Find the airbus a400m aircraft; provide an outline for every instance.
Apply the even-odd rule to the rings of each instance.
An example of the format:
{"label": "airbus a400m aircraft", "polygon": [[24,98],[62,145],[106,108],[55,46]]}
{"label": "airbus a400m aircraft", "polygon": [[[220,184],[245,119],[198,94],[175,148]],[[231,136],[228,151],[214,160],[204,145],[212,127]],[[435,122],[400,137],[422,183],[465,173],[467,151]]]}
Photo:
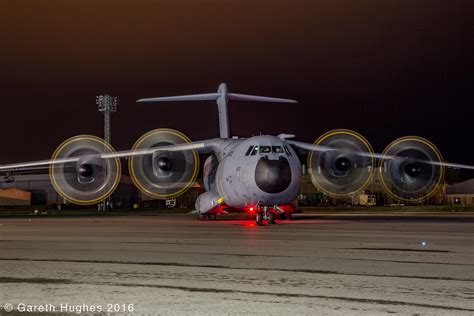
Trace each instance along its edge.
{"label": "airbus a400m aircraft", "polygon": [[312,144],[294,141],[294,135],[282,134],[277,136],[263,135],[246,138],[229,138],[228,100],[266,102],[297,103],[293,100],[240,94],[228,92],[226,84],[221,83],[216,93],[141,99],[136,102],[199,101],[213,100],[217,102],[219,118],[220,137],[211,139],[193,142],[182,133],[171,129],[157,129],[147,133],[137,140],[131,150],[115,152],[111,145],[96,136],[82,135],[71,138],[60,144],[49,160],[22,163],[0,166],[0,172],[4,174],[7,181],[13,181],[14,174],[26,171],[48,168],[53,186],[64,199],[77,204],[85,205],[98,203],[111,195],[119,183],[121,172],[120,158],[128,157],[130,174],[134,183],[144,194],[157,199],[167,199],[183,194],[196,180],[199,169],[199,154],[206,154],[203,173],[206,192],[197,197],[195,213],[202,217],[214,217],[232,208],[244,210],[254,214],[258,226],[266,221],[273,225],[276,218],[289,217],[295,210],[293,203],[299,190],[303,170],[296,149],[308,152],[307,166],[313,183],[320,191],[337,198],[346,198],[364,189],[377,173],[385,190],[396,199],[408,202],[418,202],[432,196],[438,189],[447,167],[474,169],[474,166],[446,163],[437,148],[429,141],[420,137],[412,136],[397,139],[387,146],[383,153],[375,153],[367,140],[361,135],[353,131],[340,129],[328,132],[321,136]]}

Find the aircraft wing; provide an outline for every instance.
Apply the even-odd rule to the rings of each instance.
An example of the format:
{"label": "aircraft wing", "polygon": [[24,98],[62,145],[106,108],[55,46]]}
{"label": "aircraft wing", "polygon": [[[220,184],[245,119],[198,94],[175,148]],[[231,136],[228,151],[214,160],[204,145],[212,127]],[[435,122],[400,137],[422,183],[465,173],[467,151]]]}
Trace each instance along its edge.
{"label": "aircraft wing", "polygon": [[[359,151],[355,151],[346,149],[342,149],[328,146],[324,146],[307,143],[297,141],[289,140],[285,140],[290,144],[297,148],[309,151],[327,152],[330,151],[338,151],[342,153],[345,153],[359,156],[364,157],[389,160],[395,159],[399,159],[404,160],[409,158],[406,157],[391,155],[386,155],[379,153],[375,153]],[[433,165],[438,165],[450,168],[467,169],[474,170],[474,166],[470,165],[445,162],[423,160],[416,160],[410,159],[410,160]]]}
{"label": "aircraft wing", "polygon": [[93,157],[105,159],[130,157],[134,156],[147,155],[160,151],[181,151],[196,150],[201,153],[211,152],[215,147],[218,140],[214,139],[206,140],[189,143],[178,144],[155,147],[137,150],[130,150],[92,155],[71,157],[52,160],[44,160],[11,164],[4,165],[0,165],[0,173],[5,173],[29,171],[47,169],[52,165],[72,162],[76,162],[85,157]]}

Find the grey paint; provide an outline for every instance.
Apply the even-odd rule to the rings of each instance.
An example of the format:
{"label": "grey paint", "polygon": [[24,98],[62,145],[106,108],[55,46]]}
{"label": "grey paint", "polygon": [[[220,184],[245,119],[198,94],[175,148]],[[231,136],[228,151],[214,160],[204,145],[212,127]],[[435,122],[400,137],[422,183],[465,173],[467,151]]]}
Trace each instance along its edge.
{"label": "grey paint", "polygon": [[158,102],[181,101],[204,101],[215,100],[218,106],[218,109],[220,137],[224,139],[230,137],[230,133],[228,113],[228,100],[243,101],[268,102],[283,103],[298,103],[294,100],[251,95],[232,93],[228,93],[228,86],[224,83],[220,83],[217,93],[210,93],[190,95],[176,96],[166,97],[146,98],[137,100],[137,102]]}
{"label": "grey paint", "polygon": [[221,83],[218,88],[218,92],[220,95],[216,100],[218,107],[219,126],[220,134],[220,138],[230,138],[230,133],[228,113],[228,109],[227,105],[228,99],[227,95],[228,91],[227,85],[225,83]]}
{"label": "grey paint", "polygon": [[[261,153],[246,156],[245,154],[250,146],[288,146],[287,142],[275,136],[261,135],[242,140],[236,143],[221,160],[217,171],[216,184],[216,188],[220,196],[224,198],[225,203],[232,207],[241,208],[248,206],[265,206],[272,207],[276,205],[291,203],[295,198],[300,186],[301,174],[301,164],[295,152],[291,149],[291,156],[285,152],[276,154],[272,153],[265,154]],[[255,175],[257,165],[260,159],[266,157],[269,159],[277,159],[281,156],[285,157],[288,161],[291,169],[291,180],[290,184],[283,192],[277,193],[268,193],[261,190],[256,184]]]}
{"label": "grey paint", "polygon": [[[294,200],[299,189],[302,175],[301,164],[296,153],[286,140],[279,137],[267,135],[260,135],[245,139],[216,139],[205,141],[205,146],[201,152],[207,152],[212,151],[212,156],[208,157],[204,165],[204,181],[207,192],[202,195],[196,203],[196,210],[202,214],[214,211],[218,199],[222,197],[226,205],[236,208],[244,208],[249,206],[262,207],[266,206],[271,207],[276,205],[289,204]],[[255,175],[257,165],[260,159],[266,157],[270,159],[277,159],[281,156],[288,160],[291,170],[291,179],[290,184],[283,192],[275,193],[268,193],[261,190],[256,184]],[[254,155],[245,155],[250,146],[286,146],[290,152],[274,153],[258,153]],[[210,199],[205,203],[204,198]]]}

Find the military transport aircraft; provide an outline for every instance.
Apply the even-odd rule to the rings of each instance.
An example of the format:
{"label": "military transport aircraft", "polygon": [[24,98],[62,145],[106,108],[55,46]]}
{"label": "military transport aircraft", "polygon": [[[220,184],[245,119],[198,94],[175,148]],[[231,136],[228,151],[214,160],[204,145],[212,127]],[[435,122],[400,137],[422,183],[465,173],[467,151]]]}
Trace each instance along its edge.
{"label": "military transport aircraft", "polygon": [[207,154],[203,171],[205,192],[197,197],[195,213],[202,218],[213,218],[231,208],[245,210],[254,215],[258,226],[266,221],[273,225],[276,218],[288,218],[295,210],[293,203],[299,190],[303,169],[295,149],[308,151],[307,167],[313,183],[319,190],[335,198],[346,198],[363,190],[377,173],[384,189],[395,199],[407,202],[419,202],[435,194],[443,180],[445,167],[474,169],[474,166],[446,163],[438,149],[428,140],[415,136],[403,137],[394,141],[381,153],[374,153],[370,144],[363,136],[351,130],[339,129],[325,133],[312,144],[292,140],[295,135],[283,134],[276,136],[262,135],[245,138],[229,138],[228,100],[266,102],[297,103],[293,100],[232,93],[223,82],[215,93],[141,99],[136,102],[195,101],[213,100],[217,102],[219,119],[220,137],[206,140],[192,142],[187,136],[175,130],[164,128],[150,131],[137,140],[131,150],[115,152],[111,145],[96,136],[86,135],[75,136],[60,144],[49,160],[12,164],[0,166],[0,173],[4,173],[6,181],[14,181],[13,175],[21,172],[48,168],[52,185],[64,199],[80,205],[96,204],[109,197],[118,185],[121,174],[120,158],[128,157],[130,175],[134,183],[144,194],[157,199],[168,199],[181,195],[192,186],[197,177],[199,168],[199,154]]}

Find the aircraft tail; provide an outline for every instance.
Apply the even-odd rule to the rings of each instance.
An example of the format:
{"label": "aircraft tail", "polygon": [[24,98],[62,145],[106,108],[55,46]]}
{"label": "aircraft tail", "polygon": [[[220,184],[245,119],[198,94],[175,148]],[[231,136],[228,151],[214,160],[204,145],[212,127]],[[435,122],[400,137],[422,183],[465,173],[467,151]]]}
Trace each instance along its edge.
{"label": "aircraft tail", "polygon": [[297,103],[296,100],[259,96],[242,94],[232,93],[228,93],[228,89],[226,83],[220,83],[217,93],[212,93],[189,95],[149,98],[138,99],[137,102],[150,102],[195,101],[206,101],[215,100],[218,106],[220,134],[220,138],[229,138],[229,125],[227,104],[228,100],[243,101],[268,102],[283,103]]}

